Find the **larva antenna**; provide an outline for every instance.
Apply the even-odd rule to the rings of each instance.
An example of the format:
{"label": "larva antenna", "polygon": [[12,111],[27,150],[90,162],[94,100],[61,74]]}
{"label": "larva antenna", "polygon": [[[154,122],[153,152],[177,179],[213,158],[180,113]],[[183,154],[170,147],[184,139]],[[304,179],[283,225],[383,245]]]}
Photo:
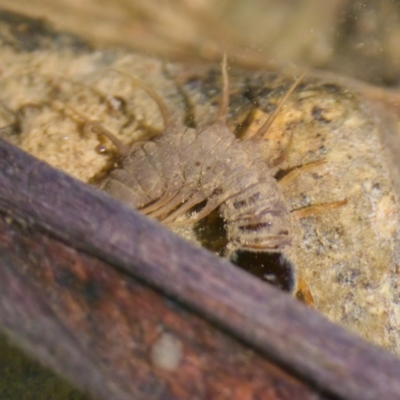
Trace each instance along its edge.
{"label": "larva antenna", "polygon": [[76,119],[70,114],[75,114],[84,124],[83,128],[85,133],[95,134],[99,136],[103,136],[112,142],[117,149],[119,154],[124,157],[128,155],[130,150],[128,146],[121,141],[111,132],[107,129],[102,126],[100,122],[91,120],[89,118],[72,107],[68,106],[61,105],[57,102],[53,102],[52,105],[53,108],[64,113],[67,111],[72,119]]}
{"label": "larva antenna", "polygon": [[109,70],[118,73],[127,77],[143,90],[154,100],[158,107],[161,113],[165,128],[167,126],[168,126],[171,120],[171,115],[169,110],[166,104],[162,98],[157,94],[155,90],[148,86],[138,79],[133,77],[127,73],[114,69]]}
{"label": "larva antenna", "polygon": [[303,73],[292,85],[285,95],[280,101],[277,107],[272,114],[267,120],[260,128],[251,138],[251,140],[256,140],[262,138],[267,132],[275,120],[277,116],[281,110],[284,104],[294,91],[303,79],[307,72],[307,70],[303,72]]}
{"label": "larva antenna", "polygon": [[222,63],[222,68],[221,66],[223,84],[222,91],[222,95],[216,121],[226,123],[227,116],[229,103],[229,78],[227,70],[227,57],[226,53],[224,53]]}

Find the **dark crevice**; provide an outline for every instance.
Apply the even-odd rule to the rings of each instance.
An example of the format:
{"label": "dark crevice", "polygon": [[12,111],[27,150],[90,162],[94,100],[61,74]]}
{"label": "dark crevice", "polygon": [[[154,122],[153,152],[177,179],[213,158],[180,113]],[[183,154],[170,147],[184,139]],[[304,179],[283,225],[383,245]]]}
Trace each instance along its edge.
{"label": "dark crevice", "polygon": [[263,281],[273,285],[282,290],[288,292],[292,292],[295,286],[294,271],[293,266],[279,253],[258,252],[242,251],[238,250],[231,261],[240,267]]}

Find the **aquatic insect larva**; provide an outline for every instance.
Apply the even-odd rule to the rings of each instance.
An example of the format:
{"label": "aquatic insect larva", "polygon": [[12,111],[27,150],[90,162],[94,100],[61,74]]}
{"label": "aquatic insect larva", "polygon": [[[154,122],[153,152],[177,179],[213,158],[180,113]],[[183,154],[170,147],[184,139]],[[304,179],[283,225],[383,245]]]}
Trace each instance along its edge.
{"label": "aquatic insect larva", "polygon": [[[122,157],[120,167],[111,172],[104,186],[104,190],[120,201],[167,225],[178,226],[194,223],[201,220],[216,208],[224,221],[228,243],[226,255],[231,255],[235,250],[277,252],[291,243],[291,216],[280,189],[271,171],[272,166],[260,151],[260,143],[279,109],[273,115],[252,137],[246,140],[240,140],[227,128],[226,121],[229,98],[229,88],[226,62],[224,58],[222,70],[223,80],[222,96],[216,121],[203,129],[195,129],[187,127],[171,119],[167,106],[155,91],[139,82],[135,82],[150,95],[158,105],[163,117],[165,127],[161,135],[151,141],[134,145],[131,149],[122,143],[110,132],[96,121],[86,121],[85,131],[108,137],[114,144]],[[301,79],[299,77],[280,104],[291,94]]]}
{"label": "aquatic insect larva", "polygon": [[164,120],[165,129],[153,140],[128,146],[122,142],[99,122],[88,118],[65,102],[65,97],[58,99],[65,91],[58,83],[62,79],[73,85],[77,84],[93,92],[107,108],[107,113],[116,118],[121,128],[140,124],[130,112],[126,102],[123,98],[106,94],[94,87],[62,77],[43,76],[51,90],[52,100],[36,104],[27,103],[15,112],[11,111],[3,104],[2,113],[15,119],[14,123],[0,129],[0,133],[10,135],[30,131],[35,124],[35,114],[45,107],[67,115],[79,124],[83,130],[111,140],[120,154],[119,167],[113,170],[104,182],[104,189],[118,199],[171,227],[188,226],[184,236],[195,236],[195,240],[214,251],[229,258],[236,264],[257,276],[291,292],[300,281],[290,260],[286,260],[282,250],[292,242],[292,217],[303,217],[343,205],[345,201],[322,204],[290,211],[280,189],[303,172],[324,162],[320,160],[281,172],[281,176],[286,173],[278,182],[275,178],[276,168],[287,156],[293,139],[291,133],[286,148],[279,157],[265,157],[266,132],[272,142],[270,127],[285,101],[295,89],[301,78],[297,80],[278,104],[274,112],[263,125],[258,123],[265,115],[260,111],[259,115],[245,132],[245,139],[238,139],[226,125],[229,99],[229,87],[226,60],[222,67],[223,86],[221,100],[216,120],[205,128],[195,129],[187,127],[172,118],[164,102],[154,90],[137,81],[137,85],[143,88],[158,105]]}
{"label": "aquatic insect larva", "polygon": [[[130,77],[157,103],[163,118],[165,127],[162,133],[152,140],[128,146],[122,142],[99,122],[90,119],[62,101],[53,101],[45,104],[58,112],[65,113],[83,127],[84,132],[93,133],[103,138],[108,138],[115,146],[120,156],[119,167],[113,170],[103,184],[103,188],[117,199],[171,227],[188,226],[191,235],[196,235],[196,239],[259,277],[291,292],[299,280],[292,265],[281,256],[282,250],[292,242],[292,216],[302,217],[342,205],[343,201],[303,208],[292,212],[288,208],[280,188],[302,173],[321,164],[321,160],[292,169],[278,182],[275,178],[276,168],[287,156],[293,138],[290,134],[289,144],[280,156],[267,159],[265,155],[265,135],[286,100],[295,89],[301,78],[296,81],[278,104],[274,112],[260,128],[255,125],[246,131],[246,139],[238,139],[226,125],[229,99],[229,87],[226,60],[222,68],[223,86],[221,99],[216,121],[201,129],[189,128],[171,118],[168,108],[158,94],[152,89]],[[134,117],[126,110],[124,99],[109,96],[93,87],[66,79],[70,83],[89,88],[114,113],[128,117],[128,121],[134,121]],[[18,132],[27,121],[21,115],[10,128]],[[54,88],[51,93],[57,96],[64,91],[54,84],[54,77],[49,77],[49,86]]]}

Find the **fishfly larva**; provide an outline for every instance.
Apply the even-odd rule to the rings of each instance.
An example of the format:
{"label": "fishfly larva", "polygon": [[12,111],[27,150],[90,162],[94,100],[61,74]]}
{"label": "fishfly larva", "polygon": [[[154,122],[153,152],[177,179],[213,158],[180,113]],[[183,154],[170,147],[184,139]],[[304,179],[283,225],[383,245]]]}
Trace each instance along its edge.
{"label": "fishfly larva", "polygon": [[[190,128],[172,119],[165,103],[155,91],[137,80],[136,83],[150,95],[157,104],[162,114],[165,127],[161,134],[153,140],[128,147],[97,122],[87,120],[85,128],[86,132],[103,135],[110,139],[116,146],[122,158],[120,166],[112,171],[103,186],[104,190],[117,199],[168,226],[179,226],[196,223],[216,209],[224,221],[228,244],[225,256],[230,256],[237,250],[256,252],[278,252],[291,243],[291,215],[278,184],[272,172],[272,163],[265,159],[260,149],[260,143],[281,107],[283,103],[294,90],[302,78],[298,79],[284,97],[273,114],[253,136],[244,140],[238,139],[226,124],[229,100],[229,88],[226,58],[224,59],[222,68],[223,88],[217,119],[213,123],[202,129]],[[201,203],[202,209],[192,210]]]}
{"label": "fishfly larva", "polygon": [[[224,225],[223,246],[217,241],[218,252],[246,269],[252,269],[249,263],[260,263],[269,253],[274,260],[278,257],[278,268],[265,268],[262,261],[262,278],[290,291],[295,287],[295,273],[291,265],[287,265],[279,255],[292,241],[292,216],[302,217],[346,204],[341,201],[306,207],[299,210],[289,210],[281,188],[301,173],[321,164],[323,160],[310,163],[293,169],[279,181],[275,178],[276,167],[286,159],[293,139],[292,129],[286,149],[276,158],[267,159],[265,155],[266,134],[288,98],[294,91],[303,77],[298,78],[279,102],[275,110],[260,128],[249,130],[240,140],[227,126],[229,99],[229,83],[225,56],[222,66],[223,87],[218,113],[214,122],[200,129],[190,128],[174,119],[162,98],[151,88],[123,72],[118,72],[129,77],[156,102],[163,118],[164,129],[155,139],[145,142],[137,142],[130,146],[122,142],[100,122],[92,120],[63,102],[51,102],[51,106],[58,112],[66,112],[83,126],[84,132],[107,138],[112,142],[120,156],[118,167],[112,170],[102,185],[103,189],[115,198],[128,205],[172,228],[186,226],[193,228],[197,222],[202,221],[212,213],[212,220],[216,214]],[[112,100],[111,108],[124,107],[125,100],[118,96],[111,97],[89,86],[101,99]],[[12,126],[15,130],[20,128],[21,116]],[[276,274],[283,278],[268,278]],[[52,77],[49,84],[55,84]],[[56,86],[54,93],[60,92]]]}

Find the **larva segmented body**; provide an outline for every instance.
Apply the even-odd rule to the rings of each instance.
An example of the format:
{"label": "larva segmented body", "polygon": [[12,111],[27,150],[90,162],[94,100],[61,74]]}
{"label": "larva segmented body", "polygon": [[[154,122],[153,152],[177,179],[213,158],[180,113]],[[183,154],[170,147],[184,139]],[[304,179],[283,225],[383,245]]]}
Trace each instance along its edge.
{"label": "larva segmented body", "polygon": [[112,172],[104,189],[121,201],[137,209],[141,209],[163,222],[173,224],[175,220],[196,205],[206,201],[204,208],[191,218],[187,218],[181,223],[197,221],[204,217],[215,208],[219,207],[219,213],[226,223],[227,237],[231,246],[245,250],[278,250],[290,242],[290,216],[277,183],[266,164],[255,141],[241,141],[222,123],[217,122],[201,131],[177,125],[173,125],[166,129],[160,137],[137,148],[128,156],[123,159],[121,167]]}
{"label": "larva segmented body", "polygon": [[[120,167],[112,171],[104,187],[106,191],[119,200],[168,225],[181,225],[198,222],[216,208],[225,222],[228,244],[228,254],[238,249],[252,251],[279,251],[291,241],[291,217],[278,185],[265,158],[261,154],[259,143],[272,121],[268,121],[253,137],[247,140],[238,140],[225,123],[228,104],[228,80],[225,60],[223,66],[224,89],[219,114],[216,122],[201,130],[186,127],[176,122],[171,122],[166,107],[155,92],[139,83],[153,98],[157,102],[164,117],[166,127],[162,134],[154,140],[134,147],[125,154]],[[205,204],[199,211],[189,212],[196,206]],[[284,101],[300,80],[299,79],[285,97]],[[110,132],[104,132],[100,131],[110,137]]]}

